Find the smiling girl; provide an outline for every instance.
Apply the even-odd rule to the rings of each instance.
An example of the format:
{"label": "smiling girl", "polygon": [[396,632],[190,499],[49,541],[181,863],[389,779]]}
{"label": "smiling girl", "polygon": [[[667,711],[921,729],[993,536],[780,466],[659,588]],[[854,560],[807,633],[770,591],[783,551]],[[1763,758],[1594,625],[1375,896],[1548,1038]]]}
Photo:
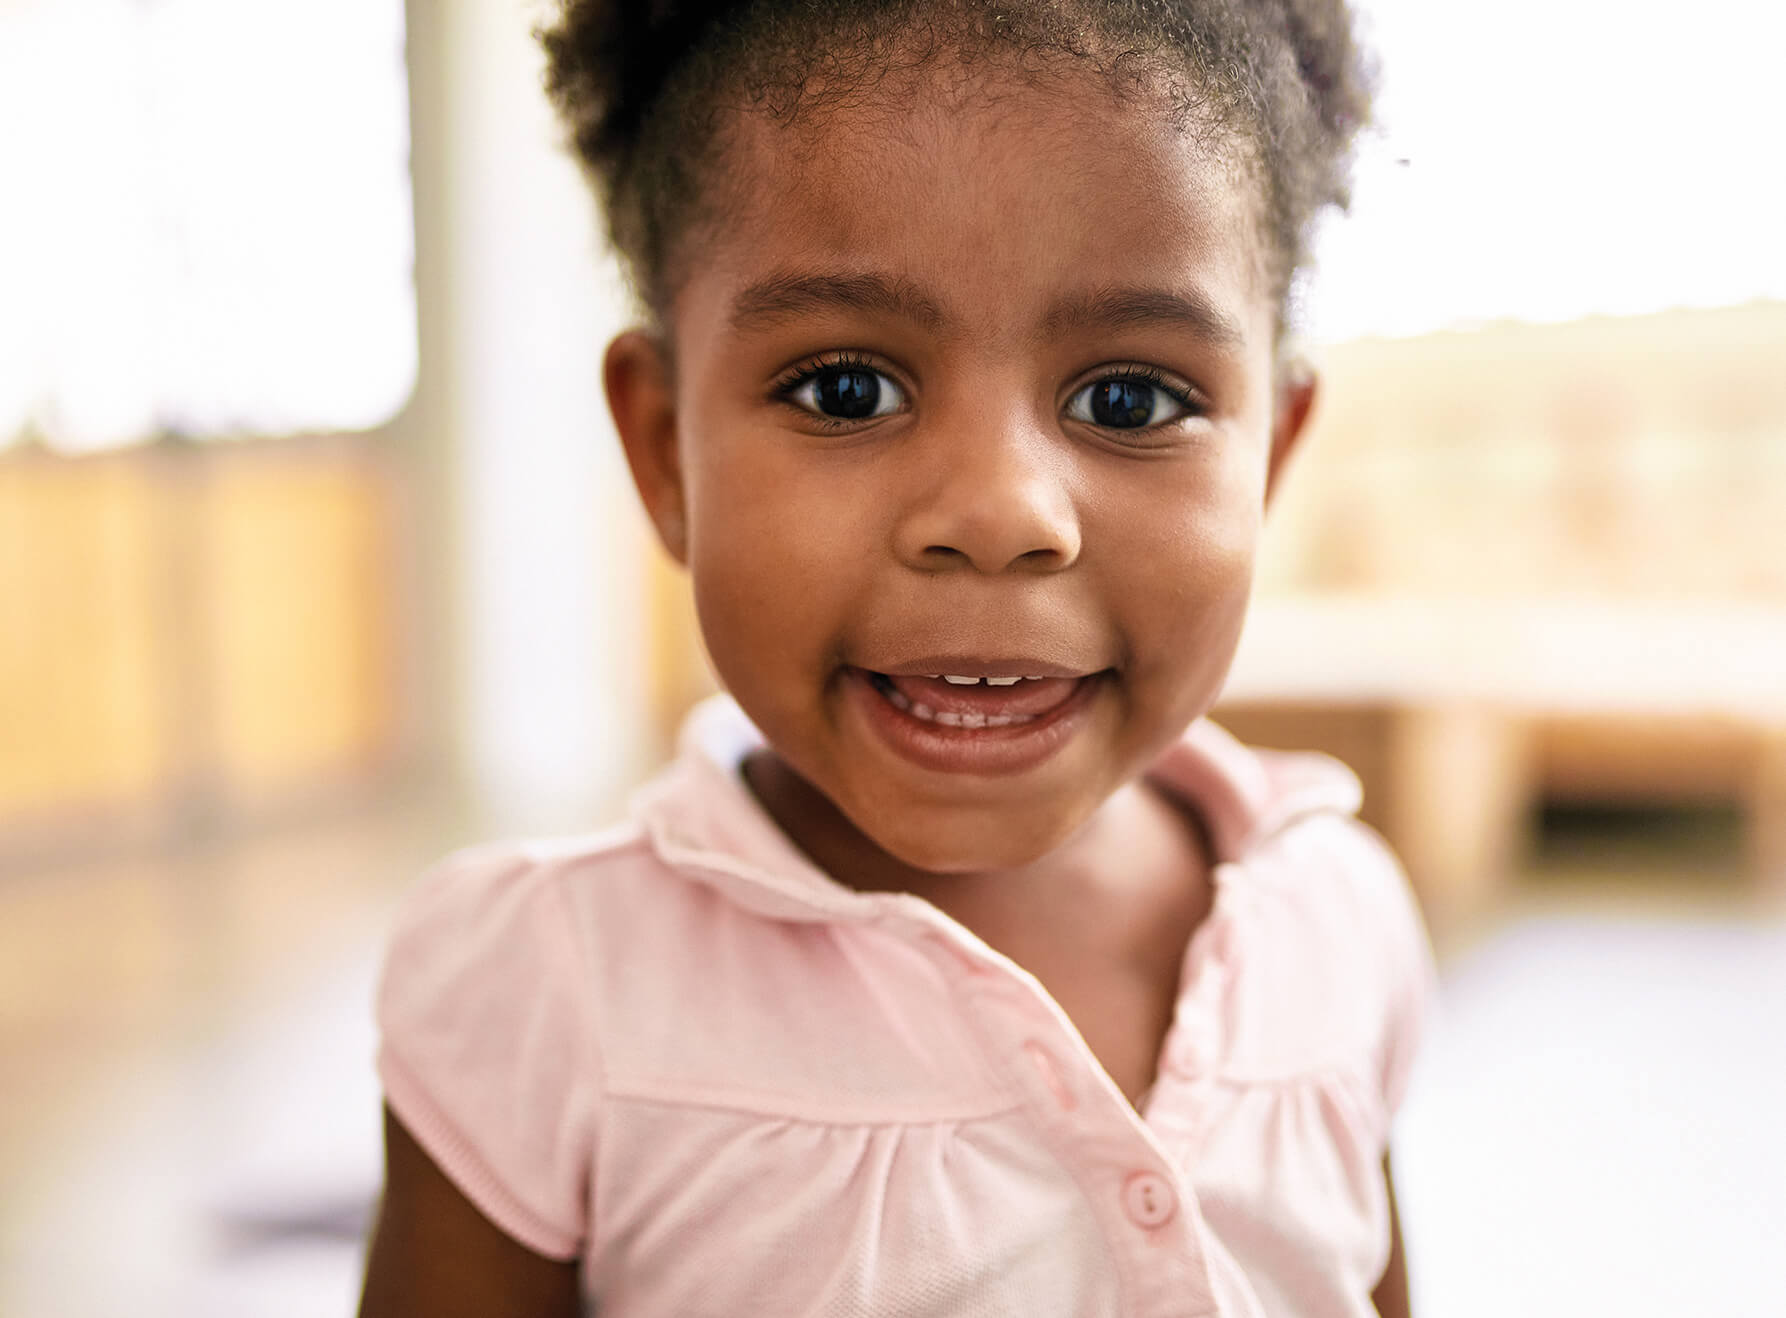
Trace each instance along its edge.
{"label": "smiling girl", "polygon": [[1343,198],[1351,137],[1368,110],[1360,58],[1339,0],[615,4],[570,2],[546,36],[551,84],[648,315],[608,349],[604,383],[638,489],[666,549],[691,572],[703,637],[728,694],[695,712],[674,765],[640,794],[625,826],[593,836],[486,846],[449,856],[414,891],[394,938],[380,995],[389,1177],[365,1285],[364,1315],[1128,1315],[1323,1318],[1408,1311],[1386,1149],[1431,980],[1425,939],[1396,864],[1356,818],[1357,780],[1327,759],[1248,751],[1207,721],[1240,637],[1264,508],[1310,414],[1314,377],[1286,348],[1285,301],[1316,213]]}

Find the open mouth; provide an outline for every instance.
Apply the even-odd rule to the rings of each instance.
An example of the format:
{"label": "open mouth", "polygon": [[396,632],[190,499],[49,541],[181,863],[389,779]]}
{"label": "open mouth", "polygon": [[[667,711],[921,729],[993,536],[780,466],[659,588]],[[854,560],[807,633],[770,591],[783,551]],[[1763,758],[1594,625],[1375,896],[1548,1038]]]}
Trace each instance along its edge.
{"label": "open mouth", "polygon": [[872,686],[891,706],[917,721],[942,729],[983,730],[1026,726],[1046,718],[1067,704],[1088,677],[1070,678],[1030,675],[983,676],[946,674],[928,675],[897,675],[863,670]]}
{"label": "open mouth", "polygon": [[[1092,720],[1099,694],[1116,673],[1108,669],[1080,673],[1037,662],[1027,673],[1023,661],[988,663],[958,659],[941,663],[942,673],[921,672],[926,663],[910,666],[920,672],[886,673],[853,666],[846,671],[853,704],[883,746],[928,771],[997,777],[1030,772],[1061,752]],[[967,673],[947,672],[951,668],[969,668]]]}
{"label": "open mouth", "polygon": [[903,758],[925,769],[955,774],[1005,776],[1034,770],[1072,741],[1091,713],[1096,696],[1114,675],[1111,670],[1080,674],[1024,673],[1018,665],[969,665],[979,671],[967,673],[890,673],[855,667],[846,670],[853,701],[880,742]]}

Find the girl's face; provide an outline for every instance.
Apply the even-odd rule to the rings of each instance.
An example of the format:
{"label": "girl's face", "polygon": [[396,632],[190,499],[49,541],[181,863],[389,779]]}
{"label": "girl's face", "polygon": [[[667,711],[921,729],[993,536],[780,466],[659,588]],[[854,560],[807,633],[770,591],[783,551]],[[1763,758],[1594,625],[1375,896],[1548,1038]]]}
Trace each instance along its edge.
{"label": "girl's face", "polygon": [[609,353],[609,393],[641,490],[667,544],[690,568],[704,637],[722,680],[783,760],[892,857],[931,872],[1018,866],[1054,850],[1215,700],[1239,639],[1268,485],[1302,424],[1312,385],[1273,398],[1274,305],[1259,266],[1253,185],[1140,98],[1122,106],[1089,77],[1049,92],[1011,81],[985,96],[839,109],[802,128],[745,121],[728,158],[728,217],[700,242],[674,308],[676,378],[661,374],[642,335],[620,339]]}

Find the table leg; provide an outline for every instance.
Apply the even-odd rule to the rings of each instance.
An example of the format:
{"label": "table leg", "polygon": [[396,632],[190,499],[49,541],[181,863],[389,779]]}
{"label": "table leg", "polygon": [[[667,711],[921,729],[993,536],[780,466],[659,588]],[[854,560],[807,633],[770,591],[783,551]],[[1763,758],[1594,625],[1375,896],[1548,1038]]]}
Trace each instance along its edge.
{"label": "table leg", "polygon": [[1387,836],[1402,859],[1430,920],[1438,925],[1466,918],[1481,909],[1511,875],[1526,844],[1532,788],[1528,730],[1524,720],[1507,710],[1473,705],[1414,707],[1395,712],[1391,726]]}

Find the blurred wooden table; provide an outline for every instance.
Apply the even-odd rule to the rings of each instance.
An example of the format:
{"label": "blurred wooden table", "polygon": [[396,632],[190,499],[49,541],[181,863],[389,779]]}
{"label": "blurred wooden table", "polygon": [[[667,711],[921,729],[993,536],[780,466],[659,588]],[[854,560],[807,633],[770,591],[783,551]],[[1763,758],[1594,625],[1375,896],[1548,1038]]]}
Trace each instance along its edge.
{"label": "blurred wooden table", "polygon": [[1320,598],[1260,600],[1255,608],[1215,717],[1244,739],[1266,745],[1313,745],[1346,758],[1366,781],[1366,819],[1382,831],[1401,856],[1430,914],[1440,919],[1476,905],[1513,866],[1526,841],[1532,809],[1548,786],[1563,798],[1653,801],[1735,798],[1744,812],[1749,860],[1759,881],[1786,884],[1786,612],[1750,607],[1646,606],[1546,601]]}

